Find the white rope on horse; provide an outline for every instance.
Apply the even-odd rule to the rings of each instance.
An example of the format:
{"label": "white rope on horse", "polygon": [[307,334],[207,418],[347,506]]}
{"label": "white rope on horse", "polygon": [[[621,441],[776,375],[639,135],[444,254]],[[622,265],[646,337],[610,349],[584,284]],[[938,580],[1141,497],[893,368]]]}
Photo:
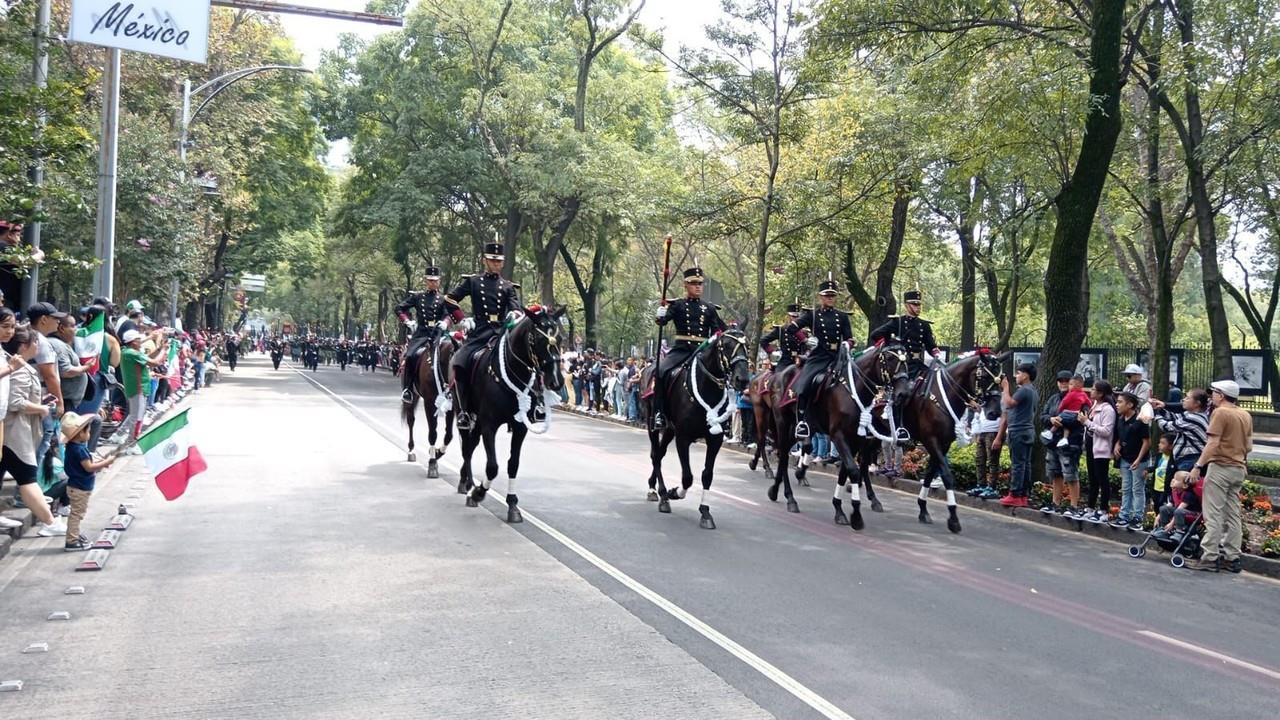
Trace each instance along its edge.
{"label": "white rope on horse", "polygon": [[715,407],[710,406],[702,397],[698,389],[697,375],[700,368],[698,358],[695,354],[690,374],[690,385],[694,399],[706,412],[709,433],[713,435],[719,435],[723,433],[722,424],[732,416],[736,401],[735,392],[726,384],[721,400]]}
{"label": "white rope on horse", "polygon": [[522,389],[515,385],[509,377],[506,366],[505,357],[507,338],[507,333],[503,332],[497,350],[499,362],[499,374],[500,378],[506,386],[516,397],[518,408],[514,416],[515,421],[527,426],[530,432],[537,434],[544,434],[550,427],[550,413],[548,412],[543,422],[528,423],[528,413],[532,406],[533,388],[536,381],[536,372],[532,373],[528,386]]}
{"label": "white rope on horse", "polygon": [[939,402],[948,412],[954,424],[954,430],[956,437],[956,446],[961,447],[967,446],[971,441],[968,425],[959,418],[948,399],[946,387],[943,382],[941,367],[936,367],[934,371],[936,380],[941,396]]}
{"label": "white rope on horse", "polygon": [[[880,434],[874,427],[873,407],[864,404],[861,399],[853,375],[853,361],[851,357],[846,364],[846,371],[850,392],[861,412],[858,431],[859,437],[865,437],[869,434],[879,440],[886,442],[895,442],[897,438],[896,420],[892,412],[888,413],[887,421],[890,429],[889,435]],[[880,405],[880,417],[885,418],[884,411],[887,405]]]}
{"label": "white rope on horse", "polygon": [[433,357],[432,361],[433,377],[437,390],[437,396],[435,402],[437,420],[444,420],[452,409],[452,400],[451,396],[443,384],[439,369],[439,352],[440,342],[448,340],[445,336],[437,338],[433,346]]}

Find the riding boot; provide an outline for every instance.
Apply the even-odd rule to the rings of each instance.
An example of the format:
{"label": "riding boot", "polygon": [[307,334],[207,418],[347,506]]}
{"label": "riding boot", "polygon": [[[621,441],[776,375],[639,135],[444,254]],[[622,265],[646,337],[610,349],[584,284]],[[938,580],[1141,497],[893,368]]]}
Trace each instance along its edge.
{"label": "riding boot", "polygon": [[653,398],[654,414],[652,420],[652,426],[655,431],[661,431],[665,429],[666,421],[664,413],[664,404],[663,400],[664,396],[658,380],[655,380],[655,386]]}

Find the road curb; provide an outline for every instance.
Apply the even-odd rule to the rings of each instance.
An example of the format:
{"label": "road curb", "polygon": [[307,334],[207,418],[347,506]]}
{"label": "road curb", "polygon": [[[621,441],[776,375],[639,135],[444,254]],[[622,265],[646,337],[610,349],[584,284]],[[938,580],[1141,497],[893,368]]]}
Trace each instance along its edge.
{"label": "road curb", "polygon": [[[1124,546],[1140,544],[1145,534],[1081,521],[1067,520],[1056,514],[1041,513],[1037,508],[1013,508],[1002,506],[996,501],[984,501],[961,494],[956,494],[957,505],[1026,522],[1034,523],[1062,530],[1072,531]],[[1280,561],[1245,553],[1241,558],[1245,571],[1280,580]],[[872,473],[872,481],[876,486],[913,495],[919,492],[920,481],[888,477]],[[638,430],[643,428],[605,415],[593,415],[573,407],[561,406],[557,409],[588,419],[600,421]],[[1153,545],[1144,558],[1167,563],[1170,556]],[[807,471],[835,479],[836,473],[818,465],[811,465]],[[736,445],[724,444],[721,449],[748,456],[753,454]],[[932,490],[930,500],[936,503],[944,502],[940,497],[934,497]]]}

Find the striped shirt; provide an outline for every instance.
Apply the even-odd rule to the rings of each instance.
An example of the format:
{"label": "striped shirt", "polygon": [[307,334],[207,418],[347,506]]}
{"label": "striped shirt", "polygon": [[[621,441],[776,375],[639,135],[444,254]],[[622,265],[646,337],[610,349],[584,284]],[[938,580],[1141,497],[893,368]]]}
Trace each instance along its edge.
{"label": "striped shirt", "polygon": [[1199,457],[1206,443],[1209,420],[1207,413],[1186,411],[1181,413],[1173,413],[1163,408],[1158,410],[1155,417],[1161,429],[1166,432],[1176,433],[1172,455],[1175,460],[1187,456]]}

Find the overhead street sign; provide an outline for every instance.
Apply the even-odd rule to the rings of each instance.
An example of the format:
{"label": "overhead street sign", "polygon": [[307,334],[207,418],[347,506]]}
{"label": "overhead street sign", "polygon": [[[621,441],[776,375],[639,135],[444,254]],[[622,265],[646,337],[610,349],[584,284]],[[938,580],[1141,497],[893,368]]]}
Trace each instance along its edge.
{"label": "overhead street sign", "polygon": [[72,41],[141,52],[202,64],[206,63],[211,0],[73,0],[69,34]]}

